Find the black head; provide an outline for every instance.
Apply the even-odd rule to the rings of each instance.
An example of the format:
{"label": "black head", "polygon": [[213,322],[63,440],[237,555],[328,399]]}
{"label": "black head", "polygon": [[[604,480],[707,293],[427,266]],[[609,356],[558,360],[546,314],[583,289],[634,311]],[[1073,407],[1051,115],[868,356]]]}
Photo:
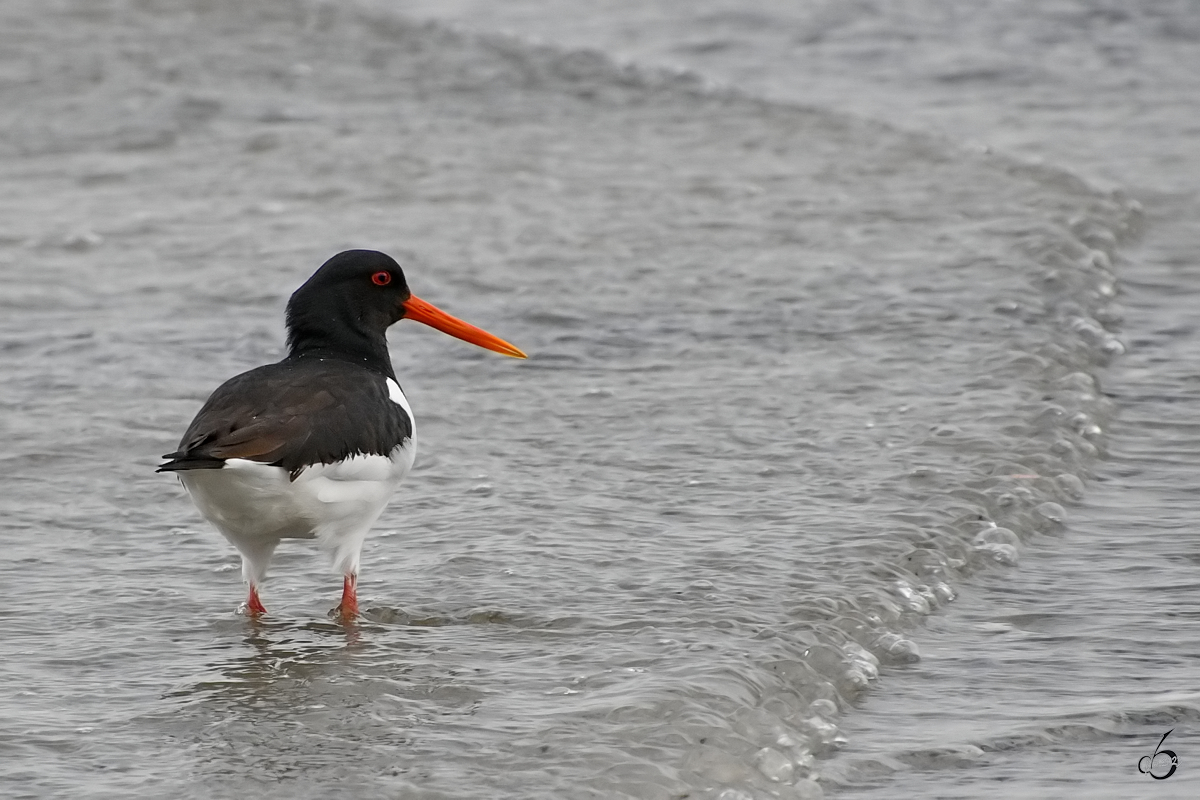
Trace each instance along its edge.
{"label": "black head", "polygon": [[352,361],[394,378],[387,347],[386,330],[391,324],[406,318],[428,325],[460,339],[492,351],[518,358],[527,357],[520,349],[496,336],[452,316],[411,294],[400,266],[391,257],[376,251],[352,250],[340,253],[327,261],[311,278],[292,295],[287,307],[289,359],[316,357]]}
{"label": "black head", "polygon": [[381,252],[366,250],[350,250],[335,255],[322,265],[290,298],[286,314],[290,358],[305,355],[331,356],[365,362],[378,362],[391,372],[386,343],[386,329],[405,316],[404,304],[411,296],[402,269],[394,259]]}

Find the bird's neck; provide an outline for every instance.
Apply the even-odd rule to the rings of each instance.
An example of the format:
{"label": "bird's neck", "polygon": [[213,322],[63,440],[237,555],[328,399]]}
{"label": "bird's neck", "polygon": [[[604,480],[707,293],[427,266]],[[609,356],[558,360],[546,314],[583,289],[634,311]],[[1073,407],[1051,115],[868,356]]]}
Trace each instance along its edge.
{"label": "bird's neck", "polygon": [[303,327],[289,329],[289,351],[286,361],[318,359],[331,359],[356,364],[387,377],[395,379],[385,336],[381,333],[369,333],[351,328],[339,329],[336,333]]}

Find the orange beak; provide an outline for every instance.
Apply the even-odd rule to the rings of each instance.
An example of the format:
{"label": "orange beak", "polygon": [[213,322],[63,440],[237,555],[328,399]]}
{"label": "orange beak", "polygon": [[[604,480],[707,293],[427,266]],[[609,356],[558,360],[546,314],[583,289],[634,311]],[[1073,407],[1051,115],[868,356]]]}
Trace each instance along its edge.
{"label": "orange beak", "polygon": [[404,312],[404,317],[430,326],[450,335],[483,348],[509,356],[523,359],[527,357],[525,353],[511,344],[483,330],[456,318],[442,311],[431,304],[414,296],[410,296],[402,305]]}

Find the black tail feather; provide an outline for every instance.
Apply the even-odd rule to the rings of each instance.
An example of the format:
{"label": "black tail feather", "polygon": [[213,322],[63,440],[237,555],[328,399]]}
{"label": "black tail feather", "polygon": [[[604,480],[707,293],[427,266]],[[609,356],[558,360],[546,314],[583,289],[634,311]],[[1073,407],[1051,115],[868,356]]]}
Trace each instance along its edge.
{"label": "black tail feather", "polygon": [[156,472],[173,471],[184,471],[202,469],[219,469],[224,466],[225,460],[210,456],[196,455],[182,455],[178,453],[164,454],[164,458],[173,459],[156,468]]}

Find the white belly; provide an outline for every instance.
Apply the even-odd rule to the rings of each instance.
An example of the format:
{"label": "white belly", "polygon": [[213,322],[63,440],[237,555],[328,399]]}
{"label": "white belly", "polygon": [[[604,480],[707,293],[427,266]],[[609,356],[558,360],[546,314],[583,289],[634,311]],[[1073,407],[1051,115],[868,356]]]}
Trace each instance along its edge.
{"label": "white belly", "polygon": [[357,572],[361,546],[366,535],[413,464],[416,444],[411,438],[388,455],[355,456],[338,463],[306,467],[293,482],[284,469],[242,459],[229,459],[221,469],[181,471],[179,476],[201,513],[242,553],[245,577],[255,584],[263,580],[272,552],[282,538],[314,539],[331,554],[334,570],[341,574]]}

